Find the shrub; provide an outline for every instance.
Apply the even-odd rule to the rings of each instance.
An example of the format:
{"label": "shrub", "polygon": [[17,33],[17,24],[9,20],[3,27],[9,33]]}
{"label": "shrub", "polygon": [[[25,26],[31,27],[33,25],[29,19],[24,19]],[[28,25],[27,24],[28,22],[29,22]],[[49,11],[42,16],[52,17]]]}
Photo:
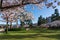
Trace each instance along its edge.
{"label": "shrub", "polygon": [[[8,31],[20,31],[22,29],[20,28],[11,28],[13,29],[8,29]],[[5,30],[6,32],[6,29]]]}

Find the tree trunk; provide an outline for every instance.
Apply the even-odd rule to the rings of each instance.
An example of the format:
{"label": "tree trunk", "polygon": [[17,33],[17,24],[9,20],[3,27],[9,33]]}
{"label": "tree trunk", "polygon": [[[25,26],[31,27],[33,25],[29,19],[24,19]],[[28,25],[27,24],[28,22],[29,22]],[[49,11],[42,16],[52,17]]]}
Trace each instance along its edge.
{"label": "tree trunk", "polygon": [[16,26],[18,29],[18,19],[16,19]]}
{"label": "tree trunk", "polygon": [[12,29],[12,20],[10,23],[10,29]]}
{"label": "tree trunk", "polygon": [[2,7],[2,1],[4,0],[0,0],[0,10]]}
{"label": "tree trunk", "polygon": [[6,23],[6,33],[8,33],[8,18],[6,18],[7,22]]}
{"label": "tree trunk", "polygon": [[20,21],[21,23],[21,27],[25,26],[24,25],[24,22]]}

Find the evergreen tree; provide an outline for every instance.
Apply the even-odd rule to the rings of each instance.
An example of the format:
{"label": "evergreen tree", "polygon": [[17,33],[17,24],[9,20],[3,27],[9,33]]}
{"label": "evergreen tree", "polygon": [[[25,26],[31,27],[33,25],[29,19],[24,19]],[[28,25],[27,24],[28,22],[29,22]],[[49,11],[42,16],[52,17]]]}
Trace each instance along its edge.
{"label": "evergreen tree", "polygon": [[59,12],[58,9],[55,9],[55,12],[54,15],[55,13],[57,18],[59,16]]}
{"label": "evergreen tree", "polygon": [[58,9],[55,9],[54,15],[53,13],[51,17],[52,21],[59,20],[60,18],[59,17],[59,13]]}
{"label": "evergreen tree", "polygon": [[55,9],[55,15],[56,13],[55,20],[59,20],[59,14],[58,9]]}
{"label": "evergreen tree", "polygon": [[42,19],[42,24],[47,22],[45,18]]}
{"label": "evergreen tree", "polygon": [[20,20],[21,26],[22,28],[25,23],[21,21]]}
{"label": "evergreen tree", "polygon": [[51,19],[51,21],[54,21],[55,19],[55,14],[52,14]]}
{"label": "evergreen tree", "polygon": [[42,24],[42,17],[41,15],[38,19],[38,26]]}
{"label": "evergreen tree", "polygon": [[24,22],[30,26],[31,27],[33,23],[32,24],[32,20],[25,20]]}

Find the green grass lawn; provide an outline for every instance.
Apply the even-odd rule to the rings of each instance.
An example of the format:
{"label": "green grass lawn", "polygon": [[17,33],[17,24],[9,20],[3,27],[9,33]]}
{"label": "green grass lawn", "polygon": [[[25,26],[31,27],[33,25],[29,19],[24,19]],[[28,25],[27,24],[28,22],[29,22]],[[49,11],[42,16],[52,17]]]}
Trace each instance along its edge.
{"label": "green grass lawn", "polygon": [[0,33],[0,40],[60,40],[60,30],[46,30],[43,32],[41,31],[40,33],[40,30],[35,31],[37,30],[30,30],[28,31],[9,31],[8,34],[2,33]]}

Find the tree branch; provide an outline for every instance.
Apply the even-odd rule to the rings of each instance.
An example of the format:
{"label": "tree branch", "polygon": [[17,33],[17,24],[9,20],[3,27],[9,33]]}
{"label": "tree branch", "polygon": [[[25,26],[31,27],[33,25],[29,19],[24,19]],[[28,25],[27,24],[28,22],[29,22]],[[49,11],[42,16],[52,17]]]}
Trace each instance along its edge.
{"label": "tree branch", "polygon": [[31,2],[28,2],[30,0],[22,0],[22,3],[20,4],[14,5],[3,7],[1,8],[3,9],[8,8],[19,7],[17,6],[23,7],[24,5],[33,4],[37,4],[41,3],[41,1],[37,2],[32,2],[33,1],[31,0]]}

